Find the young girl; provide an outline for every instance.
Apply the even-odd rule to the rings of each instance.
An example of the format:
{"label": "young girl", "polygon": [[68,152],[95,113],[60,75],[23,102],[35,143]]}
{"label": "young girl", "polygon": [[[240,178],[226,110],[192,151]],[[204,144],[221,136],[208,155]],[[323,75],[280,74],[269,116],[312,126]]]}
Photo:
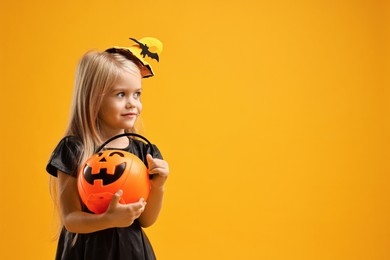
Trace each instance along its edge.
{"label": "young girl", "polygon": [[[138,202],[124,205],[119,203],[122,194],[121,190],[117,191],[110,203],[108,208],[103,214],[92,214],[80,200],[77,187],[77,174],[82,163],[94,153],[96,148],[109,138],[127,132],[134,132],[136,121],[142,111],[141,94],[141,78],[155,75],[150,66],[145,60],[145,52],[150,52],[149,48],[154,46],[157,50],[156,55],[162,48],[162,44],[155,38],[145,38],[138,41],[134,40],[135,44],[129,48],[115,47],[102,52],[88,52],[82,58],[78,66],[75,80],[75,84],[69,124],[64,137],[59,143],[52,154],[47,166],[48,173],[57,178],[57,197],[60,215],[63,226],[58,243],[56,259],[114,259],[156,259],[150,243],[142,229],[151,225],[156,221],[162,206],[164,191],[164,187],[169,171],[167,162],[163,160],[158,148],[153,144],[153,149],[141,141],[132,138],[122,137],[111,142],[105,147],[130,151],[141,159],[148,167],[149,174],[154,175],[151,179],[151,190],[147,201],[141,198]],[[154,149],[155,154],[149,155]]]}

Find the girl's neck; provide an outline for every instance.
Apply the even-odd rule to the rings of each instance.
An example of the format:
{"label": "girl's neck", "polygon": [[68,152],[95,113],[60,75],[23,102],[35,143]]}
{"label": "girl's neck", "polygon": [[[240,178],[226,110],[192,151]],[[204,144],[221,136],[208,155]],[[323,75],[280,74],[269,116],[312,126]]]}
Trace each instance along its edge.
{"label": "girl's neck", "polygon": [[[125,136],[113,140],[106,145],[105,147],[108,148],[124,148],[128,147],[129,143],[129,138],[126,136]],[[102,133],[102,140],[105,141],[117,135],[125,133],[125,131],[120,131],[122,132]]]}

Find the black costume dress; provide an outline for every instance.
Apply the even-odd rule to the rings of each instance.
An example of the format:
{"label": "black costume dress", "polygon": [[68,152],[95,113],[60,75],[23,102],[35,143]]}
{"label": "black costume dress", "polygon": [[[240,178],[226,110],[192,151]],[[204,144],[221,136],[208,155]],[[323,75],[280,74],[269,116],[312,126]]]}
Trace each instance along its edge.
{"label": "black costume dress", "polygon": [[[64,226],[59,238],[56,255],[56,259],[60,259],[79,260],[83,259],[87,260],[91,259],[112,260],[132,259],[141,260],[145,260],[156,259],[151,245],[146,235],[139,224],[138,220],[135,220],[131,226],[124,228],[111,228],[87,234],[79,234],[74,245],[72,244],[76,234],[67,231]],[[53,152],[46,168],[47,172],[57,178],[57,170],[58,170],[77,178],[77,165],[78,159],[81,153],[82,145],[80,138],[72,136],[67,136],[61,140]],[[141,141],[134,139],[130,139],[131,141],[129,146],[123,150],[131,152],[137,156],[147,165],[146,156],[152,150],[149,145]],[[154,151],[153,158],[163,158],[157,147],[153,145]],[[83,204],[83,211],[90,212],[87,208]]]}

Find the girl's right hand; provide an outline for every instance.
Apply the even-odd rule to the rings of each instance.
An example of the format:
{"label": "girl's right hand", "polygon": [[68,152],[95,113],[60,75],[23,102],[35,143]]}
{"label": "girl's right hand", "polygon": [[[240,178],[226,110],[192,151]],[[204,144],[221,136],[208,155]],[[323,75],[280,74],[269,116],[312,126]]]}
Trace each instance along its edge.
{"label": "girl's right hand", "polygon": [[145,208],[146,204],[145,200],[142,198],[137,202],[129,204],[120,204],[119,201],[124,191],[118,190],[113,197],[105,213],[104,213],[110,223],[114,227],[127,227],[131,225],[134,221],[136,219],[142,214]]}

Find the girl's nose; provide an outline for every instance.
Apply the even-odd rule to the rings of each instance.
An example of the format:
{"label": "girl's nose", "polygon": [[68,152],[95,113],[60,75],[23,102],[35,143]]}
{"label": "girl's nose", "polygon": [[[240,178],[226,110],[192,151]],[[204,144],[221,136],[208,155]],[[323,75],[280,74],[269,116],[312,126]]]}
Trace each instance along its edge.
{"label": "girl's nose", "polygon": [[134,100],[133,101],[130,97],[130,99],[128,99],[126,104],[126,108],[130,108],[135,107]]}
{"label": "girl's nose", "polygon": [[126,108],[131,108],[135,106],[129,101],[128,103],[127,101]]}

